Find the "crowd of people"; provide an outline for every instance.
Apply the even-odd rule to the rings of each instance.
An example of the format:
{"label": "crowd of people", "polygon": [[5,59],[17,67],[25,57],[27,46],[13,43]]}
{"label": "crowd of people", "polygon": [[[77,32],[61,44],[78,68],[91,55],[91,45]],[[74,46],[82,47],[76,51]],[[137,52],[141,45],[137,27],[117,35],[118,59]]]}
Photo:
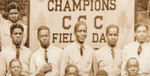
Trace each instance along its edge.
{"label": "crowd of people", "polygon": [[88,30],[86,22],[82,21],[78,21],[74,26],[74,28],[75,42],[74,42],[67,46],[63,49],[61,49],[50,44],[50,32],[51,34],[50,28],[45,25],[42,25],[38,28],[37,33],[37,37],[39,41],[41,46],[33,53],[30,49],[23,45],[26,43],[27,37],[27,26],[20,22],[20,17],[19,19],[20,11],[20,7],[18,3],[16,2],[12,2],[10,3],[9,3],[7,8],[8,16],[8,20],[2,19],[2,17],[0,17],[0,27],[1,25],[0,32],[1,47],[0,58],[0,76],[149,76],[150,74],[150,44],[146,41],[148,34],[148,26],[145,24],[140,23],[135,26],[134,33],[135,41],[127,45],[122,49],[119,48],[117,43],[119,36],[120,30],[118,26],[113,24],[108,25],[106,28],[106,34],[107,42],[105,46],[96,51],[91,47],[85,43],[87,35],[87,30]]}

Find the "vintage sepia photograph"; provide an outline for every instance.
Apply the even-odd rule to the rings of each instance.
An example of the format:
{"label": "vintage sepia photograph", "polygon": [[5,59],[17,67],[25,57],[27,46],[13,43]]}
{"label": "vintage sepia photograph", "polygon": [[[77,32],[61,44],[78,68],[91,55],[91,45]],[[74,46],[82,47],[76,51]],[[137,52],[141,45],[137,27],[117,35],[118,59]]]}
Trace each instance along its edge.
{"label": "vintage sepia photograph", "polygon": [[0,0],[0,76],[150,76],[150,12],[150,0]]}

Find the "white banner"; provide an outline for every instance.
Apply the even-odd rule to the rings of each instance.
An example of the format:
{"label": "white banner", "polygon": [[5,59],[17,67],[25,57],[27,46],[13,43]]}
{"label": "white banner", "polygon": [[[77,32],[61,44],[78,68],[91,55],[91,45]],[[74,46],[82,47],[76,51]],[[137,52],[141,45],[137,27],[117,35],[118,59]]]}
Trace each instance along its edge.
{"label": "white banner", "polygon": [[134,15],[135,1],[133,0],[30,0],[30,47],[32,50],[36,50],[39,46],[39,42],[37,39],[37,28],[42,25],[46,25],[49,26],[51,35],[51,44],[56,46],[60,48],[64,48],[75,40],[74,35],[74,27],[75,23],[79,20],[83,20],[86,21],[88,28],[88,35],[86,41],[86,43],[94,48],[99,48],[101,47],[107,42],[105,34],[106,27],[111,24],[115,24],[119,26],[120,30],[120,34],[118,44],[120,48],[121,48],[128,43],[133,41],[134,39]]}

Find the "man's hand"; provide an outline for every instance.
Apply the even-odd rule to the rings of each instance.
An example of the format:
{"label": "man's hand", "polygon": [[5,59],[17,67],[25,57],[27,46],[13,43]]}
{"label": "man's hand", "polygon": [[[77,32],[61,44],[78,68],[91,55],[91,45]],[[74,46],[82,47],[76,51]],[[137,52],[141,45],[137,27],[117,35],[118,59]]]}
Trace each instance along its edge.
{"label": "man's hand", "polygon": [[49,64],[46,64],[40,69],[40,73],[46,74],[48,72],[52,71],[52,67],[51,63],[47,63]]}

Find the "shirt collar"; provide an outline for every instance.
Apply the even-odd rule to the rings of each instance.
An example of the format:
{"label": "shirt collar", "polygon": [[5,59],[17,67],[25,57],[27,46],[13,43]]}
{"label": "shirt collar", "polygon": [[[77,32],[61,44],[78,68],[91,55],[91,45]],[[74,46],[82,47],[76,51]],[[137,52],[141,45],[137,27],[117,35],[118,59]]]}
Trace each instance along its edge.
{"label": "shirt collar", "polygon": [[[79,49],[81,46],[82,45],[78,42],[74,42],[74,43]],[[85,43],[82,44],[85,49]]]}
{"label": "shirt collar", "polygon": [[112,49],[116,49],[117,47],[118,46],[113,47],[113,48],[108,45],[110,44],[105,45],[108,47],[106,48]]}
{"label": "shirt collar", "polygon": [[[12,43],[9,45],[14,49],[16,49],[16,46]],[[19,49],[21,49],[22,51],[23,47],[21,44]]]}
{"label": "shirt collar", "polygon": [[[139,46],[140,44],[138,41],[135,41],[135,44]],[[145,43],[141,44],[143,46],[147,45],[147,42],[143,42]]]}
{"label": "shirt collar", "polygon": [[[44,48],[41,46],[40,45],[41,50],[45,50],[45,48]],[[49,47],[48,46],[47,51],[51,46],[50,44]]]}

